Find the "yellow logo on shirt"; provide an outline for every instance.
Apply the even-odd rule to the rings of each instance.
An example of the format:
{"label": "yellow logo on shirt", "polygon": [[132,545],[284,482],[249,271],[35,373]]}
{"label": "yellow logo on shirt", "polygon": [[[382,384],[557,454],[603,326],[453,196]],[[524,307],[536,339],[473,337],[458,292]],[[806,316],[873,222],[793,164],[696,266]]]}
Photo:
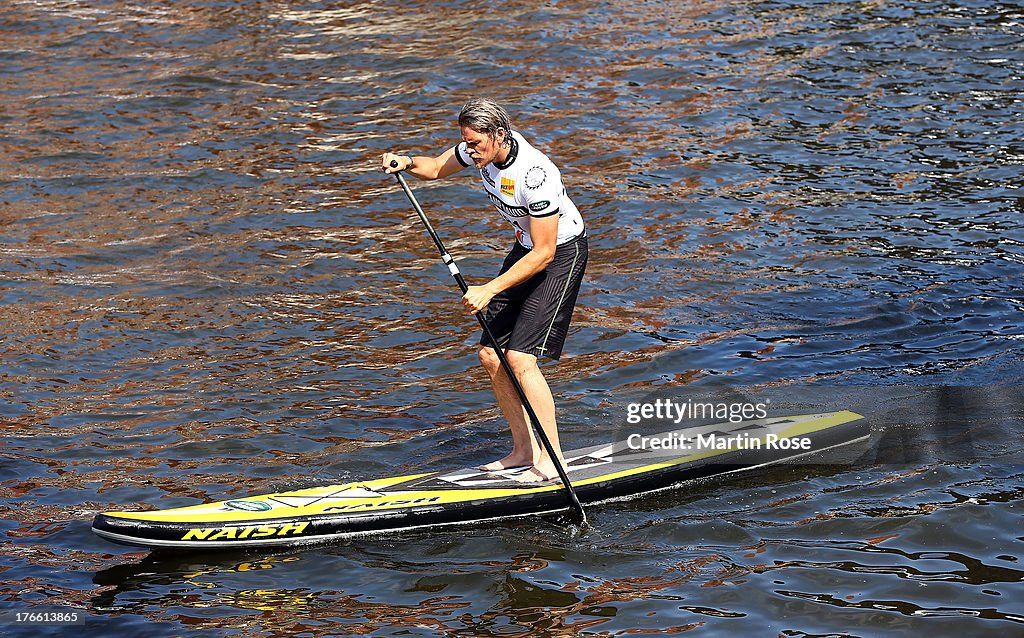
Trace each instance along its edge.
{"label": "yellow logo on shirt", "polygon": [[511,197],[514,197],[515,184],[514,180],[503,177],[501,179],[500,190],[501,194]]}

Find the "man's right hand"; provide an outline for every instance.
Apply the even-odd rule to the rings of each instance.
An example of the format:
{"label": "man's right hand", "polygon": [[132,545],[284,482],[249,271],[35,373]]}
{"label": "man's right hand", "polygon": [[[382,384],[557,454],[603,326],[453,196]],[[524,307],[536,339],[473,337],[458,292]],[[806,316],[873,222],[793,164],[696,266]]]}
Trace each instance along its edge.
{"label": "man's right hand", "polygon": [[[391,153],[384,153],[382,156],[382,168],[384,172],[390,174],[409,169],[413,164],[411,157],[398,155]],[[395,166],[391,165],[394,161]]]}

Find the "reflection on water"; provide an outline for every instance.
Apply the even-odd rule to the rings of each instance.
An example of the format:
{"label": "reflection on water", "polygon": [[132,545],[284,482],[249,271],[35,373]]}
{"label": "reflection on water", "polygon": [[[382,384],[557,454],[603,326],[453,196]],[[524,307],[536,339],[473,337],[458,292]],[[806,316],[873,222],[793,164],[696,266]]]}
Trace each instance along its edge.
{"label": "reflection on water", "polygon": [[[521,3],[498,10],[478,3],[280,2],[12,0],[0,8],[0,326],[0,523],[3,608],[58,604],[87,611],[86,635],[141,632],[174,636],[193,627],[251,635],[405,632],[411,635],[773,631],[787,635],[976,634],[1016,631],[1023,621],[1012,603],[1020,598],[1020,411],[1007,402],[1020,378],[1022,250],[1018,97],[1024,85],[1019,51],[1024,15],[1014,3],[860,2]],[[93,513],[126,506],[171,507],[246,494],[480,461],[507,442],[484,377],[475,367],[473,324],[460,310],[449,278],[400,195],[374,168],[382,149],[430,152],[457,141],[453,118],[463,99],[479,92],[507,103],[518,125],[556,160],[590,227],[593,255],[564,361],[550,368],[567,440],[588,444],[618,436],[624,398],[649,391],[682,392],[723,382],[779,389],[810,380],[856,399],[852,386],[962,386],[987,389],[972,401],[910,410],[900,390],[875,410],[880,456],[854,467],[786,468],[602,508],[583,537],[569,536],[556,519],[270,555],[152,556],[100,542],[87,528]],[[442,184],[415,184],[418,196],[471,280],[494,272],[510,239],[468,174]],[[913,430],[955,404],[957,423],[978,423],[967,454],[955,428]]]}

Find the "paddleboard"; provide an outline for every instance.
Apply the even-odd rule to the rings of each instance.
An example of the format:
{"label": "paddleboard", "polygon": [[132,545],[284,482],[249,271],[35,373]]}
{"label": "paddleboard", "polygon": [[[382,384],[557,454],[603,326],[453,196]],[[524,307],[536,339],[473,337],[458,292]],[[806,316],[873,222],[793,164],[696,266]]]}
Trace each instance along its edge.
{"label": "paddleboard", "polygon": [[[117,543],[154,548],[181,548],[200,549],[288,546],[335,541],[348,537],[461,524],[568,511],[567,497],[559,481],[528,485],[514,481],[516,470],[487,472],[472,468],[446,472],[430,472],[276,493],[166,510],[98,513],[91,527],[97,535]],[[566,452],[566,470],[581,503],[592,504],[667,489],[689,480],[711,477],[801,458],[868,438],[869,426],[860,414],[844,411],[722,423],[643,436],[637,433],[622,441]]]}

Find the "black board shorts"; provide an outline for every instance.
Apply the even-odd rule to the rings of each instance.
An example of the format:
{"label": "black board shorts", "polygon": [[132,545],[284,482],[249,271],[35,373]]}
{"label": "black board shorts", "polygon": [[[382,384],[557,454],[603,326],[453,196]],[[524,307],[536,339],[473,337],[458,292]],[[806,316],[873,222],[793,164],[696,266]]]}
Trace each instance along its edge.
{"label": "black board shorts", "polygon": [[[484,318],[498,342],[503,348],[556,360],[560,357],[588,260],[588,244],[586,236],[581,236],[557,247],[553,260],[545,269],[528,280],[495,296],[484,311]],[[517,242],[503,261],[500,276],[531,251]],[[483,346],[494,347],[484,332],[479,343]]]}

